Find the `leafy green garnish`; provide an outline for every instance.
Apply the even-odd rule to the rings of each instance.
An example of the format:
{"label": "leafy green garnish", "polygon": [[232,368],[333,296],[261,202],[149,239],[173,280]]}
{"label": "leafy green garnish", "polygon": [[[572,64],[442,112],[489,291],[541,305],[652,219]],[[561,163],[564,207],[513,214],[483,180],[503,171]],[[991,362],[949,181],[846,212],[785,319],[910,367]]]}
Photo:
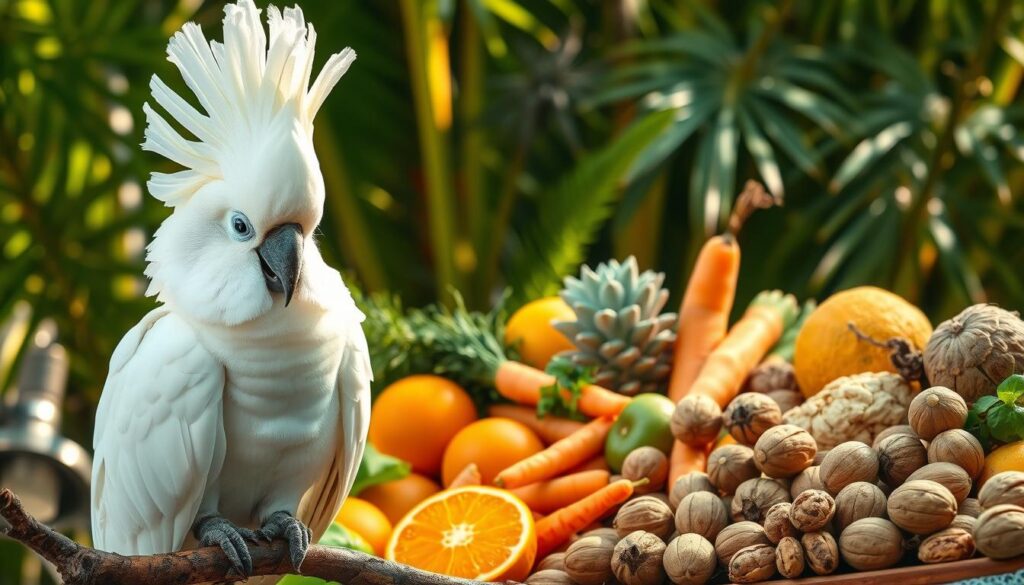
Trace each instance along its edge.
{"label": "leafy green garnish", "polygon": [[564,357],[556,356],[549,363],[546,369],[547,373],[555,378],[555,382],[541,388],[537,409],[537,413],[540,418],[547,415],[561,416],[581,420],[585,418],[577,409],[583,386],[593,383],[593,375],[594,369],[581,366]]}
{"label": "leafy green garnish", "polygon": [[1014,374],[1005,379],[997,388],[996,392],[999,399],[1008,405],[1016,403],[1024,394],[1024,376],[1018,374]]}
{"label": "leafy green garnish", "polygon": [[997,388],[995,396],[990,395],[979,398],[970,409],[964,428],[972,433],[982,444],[986,451],[1001,444],[1024,439],[1024,406],[1018,403],[1024,399],[1024,376],[1014,374],[1003,381]]}
{"label": "leafy green garnish", "polygon": [[411,468],[410,464],[400,459],[381,453],[372,444],[367,443],[350,495],[357,495],[365,489],[371,486],[403,478],[409,475]]}

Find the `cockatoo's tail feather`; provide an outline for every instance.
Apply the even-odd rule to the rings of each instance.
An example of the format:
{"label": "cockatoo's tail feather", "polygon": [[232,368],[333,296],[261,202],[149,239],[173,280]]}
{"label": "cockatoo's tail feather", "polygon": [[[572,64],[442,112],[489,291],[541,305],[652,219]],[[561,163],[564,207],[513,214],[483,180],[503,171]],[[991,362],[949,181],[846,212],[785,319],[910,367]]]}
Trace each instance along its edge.
{"label": "cockatoo's tail feather", "polygon": [[355,52],[349,48],[331,56],[311,85],[316,34],[312,25],[305,22],[301,9],[293,7],[281,11],[273,6],[268,7],[269,45],[258,10],[252,0],[241,0],[236,4],[225,5],[224,42],[208,41],[198,25],[189,22],[169,40],[168,60],[175,64],[205,113],[199,111],[154,75],[150,84],[154,100],[196,140],[186,138],[148,104],[143,107],[148,121],[143,148],[157,153],[187,168],[171,174],[153,173],[148,185],[151,194],[169,206],[176,206],[186,201],[201,187],[212,180],[223,178],[224,163],[265,135],[277,116],[291,116],[311,138],[313,129],[312,122],[327,96],[355,59]]}

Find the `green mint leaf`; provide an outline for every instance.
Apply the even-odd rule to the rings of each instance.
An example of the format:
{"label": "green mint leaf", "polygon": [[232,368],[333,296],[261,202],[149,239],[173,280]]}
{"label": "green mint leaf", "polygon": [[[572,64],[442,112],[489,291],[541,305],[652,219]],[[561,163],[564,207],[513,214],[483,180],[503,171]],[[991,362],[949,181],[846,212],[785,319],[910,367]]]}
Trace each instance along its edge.
{"label": "green mint leaf", "polygon": [[1008,443],[1024,438],[1024,408],[1014,405],[1004,404],[987,411],[986,425],[991,433],[992,437],[1001,442]]}
{"label": "green mint leaf", "polygon": [[1012,405],[1024,395],[1024,376],[1019,374],[1015,374],[1010,376],[1000,383],[996,392],[999,399],[1007,405]]}
{"label": "green mint leaf", "polygon": [[371,444],[367,442],[351,491],[351,495],[357,495],[363,490],[374,485],[404,478],[412,472],[410,464],[400,459],[381,453]]}
{"label": "green mint leaf", "polygon": [[978,399],[972,406],[971,411],[976,411],[982,414],[993,406],[1001,403],[1000,398],[990,395],[986,395]]}

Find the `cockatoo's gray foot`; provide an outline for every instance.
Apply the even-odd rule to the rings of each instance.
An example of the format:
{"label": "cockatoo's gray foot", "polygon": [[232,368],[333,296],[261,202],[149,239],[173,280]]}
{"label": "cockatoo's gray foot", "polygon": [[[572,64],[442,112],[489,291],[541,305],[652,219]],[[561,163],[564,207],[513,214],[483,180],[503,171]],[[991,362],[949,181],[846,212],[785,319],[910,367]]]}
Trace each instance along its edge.
{"label": "cockatoo's gray foot", "polygon": [[200,546],[217,546],[221,547],[235,571],[242,577],[249,577],[253,571],[253,567],[251,555],[245,540],[255,542],[258,537],[256,531],[236,526],[221,516],[211,515],[199,518],[194,524],[193,533],[198,540]]}
{"label": "cockatoo's gray foot", "polygon": [[255,533],[259,536],[271,540],[275,538],[282,538],[288,541],[291,561],[294,569],[298,570],[305,557],[312,535],[310,529],[288,512],[284,511],[278,511],[270,515],[264,522],[261,528]]}

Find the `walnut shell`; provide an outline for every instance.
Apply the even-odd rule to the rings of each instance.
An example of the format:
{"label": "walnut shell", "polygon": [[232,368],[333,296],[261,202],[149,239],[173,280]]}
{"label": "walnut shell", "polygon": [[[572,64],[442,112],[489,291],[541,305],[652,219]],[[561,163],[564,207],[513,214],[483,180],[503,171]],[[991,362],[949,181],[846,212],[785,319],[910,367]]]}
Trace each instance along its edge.
{"label": "walnut shell", "polygon": [[720,531],[729,523],[729,515],[720,498],[715,494],[708,492],[695,492],[684,497],[677,509],[675,516],[675,527],[679,534],[695,533],[711,541],[715,539]]}
{"label": "walnut shell", "polygon": [[681,500],[688,494],[699,491],[704,491],[717,493],[717,491],[706,473],[698,471],[691,471],[679,477],[674,483],[669,494],[669,506],[674,509],[677,508]]}
{"label": "walnut shell", "polygon": [[754,462],[754,450],[744,445],[730,444],[717,448],[709,455],[707,465],[707,475],[713,485],[721,492],[727,494],[733,494],[738,486],[743,482],[760,476],[760,472]]}
{"label": "walnut shell", "polygon": [[542,569],[530,575],[525,582],[528,585],[574,585],[573,581],[567,573],[561,570],[553,569]]}
{"label": "walnut shell", "polygon": [[764,529],[761,525],[751,521],[741,521],[726,527],[721,531],[715,540],[715,550],[720,566],[727,566],[733,555],[739,550],[745,547],[757,544],[770,544]]}
{"label": "walnut shell", "polygon": [[636,531],[626,536],[615,545],[611,563],[612,570],[618,581],[624,585],[659,585],[665,580],[665,571],[663,567],[663,556],[667,546],[661,538],[653,534],[641,531]]}
{"label": "walnut shell", "polygon": [[778,389],[763,393],[777,403],[783,413],[789,410],[797,407],[804,402],[804,397],[801,392],[787,389]]}
{"label": "walnut shell", "polygon": [[798,391],[794,367],[788,361],[772,358],[761,363],[752,370],[746,381],[746,389],[751,392],[767,393],[777,390]]}
{"label": "walnut shell", "polygon": [[804,549],[806,562],[817,575],[828,575],[835,571],[839,564],[839,552],[837,544],[832,535],[825,531],[805,533],[800,539]]}
{"label": "walnut shell", "polygon": [[1005,471],[992,476],[982,485],[978,493],[978,502],[982,508],[986,509],[1001,504],[1011,504],[1024,507],[1024,472],[1018,471]]}
{"label": "walnut shell", "polygon": [[913,472],[922,467],[928,462],[927,451],[916,435],[895,434],[881,441],[877,449],[879,462],[879,476],[885,483],[894,488],[902,484]]}
{"label": "walnut shell", "polygon": [[977,518],[983,510],[978,498],[967,498],[958,504],[958,513]]}
{"label": "walnut shell", "polygon": [[571,544],[566,551],[563,561],[564,570],[572,580],[580,585],[600,585],[610,581],[613,577],[611,566],[611,561],[617,541],[617,537],[612,532],[612,537],[598,535],[584,536]]}
{"label": "walnut shell", "polygon": [[973,534],[976,547],[984,555],[993,559],[1007,559],[1024,554],[1024,508],[1010,504],[998,504],[987,509],[978,517]]}
{"label": "walnut shell", "polygon": [[841,532],[839,543],[842,558],[855,569],[865,571],[881,569],[893,566],[902,558],[904,550],[903,536],[898,527],[890,521],[880,518],[871,517],[861,519],[854,522]]}
{"label": "walnut shell", "polygon": [[775,553],[776,567],[778,571],[782,576],[790,579],[794,579],[798,577],[803,573],[805,566],[804,554],[802,546],[796,537],[788,536],[781,539],[777,545]]}
{"label": "walnut shell", "polygon": [[831,495],[835,496],[845,487],[852,483],[860,481],[873,483],[877,481],[879,465],[877,453],[867,444],[857,441],[848,441],[836,446],[828,452],[820,466],[820,478],[825,490]]}
{"label": "walnut shell", "polygon": [[895,434],[908,434],[916,437],[916,433],[910,425],[895,425],[886,428],[876,435],[871,447],[877,450],[882,440]]}
{"label": "walnut shell", "polygon": [[661,491],[664,487],[668,473],[669,463],[665,454],[659,449],[649,446],[641,446],[630,452],[623,461],[621,471],[622,478],[637,481],[647,478],[649,483],[634,487],[634,493],[643,494]]}
{"label": "walnut shell", "polygon": [[976,524],[976,517],[971,516],[960,513],[958,513],[953,520],[948,528],[959,528],[972,533]]}
{"label": "walnut shell", "polygon": [[776,572],[774,547],[770,545],[759,544],[746,547],[736,552],[730,561],[728,568],[728,578],[735,583],[752,583],[770,579]]}
{"label": "walnut shell", "polygon": [[740,394],[733,399],[722,414],[722,423],[728,431],[739,443],[747,445],[754,445],[765,431],[782,422],[782,412],[778,405],[775,401],[761,393],[752,392]]}
{"label": "walnut shell", "polygon": [[881,518],[886,517],[887,498],[878,486],[867,482],[856,482],[845,487],[835,498],[836,508],[834,519],[836,528],[840,533],[853,523],[859,520],[872,517]]}
{"label": "walnut shell", "polygon": [[925,563],[937,563],[958,561],[971,558],[975,552],[975,545],[973,536],[971,532],[962,528],[950,527],[929,536],[920,543],[918,550],[918,559]]}
{"label": "walnut shell", "polygon": [[772,427],[764,432],[757,441],[754,448],[754,462],[762,472],[771,477],[786,478],[794,476],[812,465],[817,449],[816,441],[807,431],[794,425],[783,424]]}
{"label": "walnut shell", "polygon": [[747,520],[757,522],[762,522],[768,510],[774,505],[781,502],[788,502],[790,499],[788,490],[776,481],[768,478],[756,478],[743,482],[738,488],[732,499],[731,516],[734,521]]}
{"label": "walnut shell", "polygon": [[790,520],[790,513],[792,508],[792,504],[787,502],[782,502],[772,506],[766,514],[763,524],[769,540],[773,543],[778,544],[786,536],[799,537],[799,532]]}
{"label": "walnut shell", "polygon": [[670,427],[672,433],[676,439],[688,445],[702,448],[715,440],[718,436],[722,426],[722,410],[715,400],[703,394],[692,394],[685,397],[677,403],[671,419]]}
{"label": "walnut shell", "polygon": [[802,532],[813,532],[823,529],[833,517],[835,510],[835,503],[833,499],[827,492],[819,490],[809,490],[803,492],[793,500],[790,515],[790,520],[795,528]]}
{"label": "walnut shell", "polygon": [[713,575],[717,565],[717,560],[714,547],[708,540],[697,534],[683,534],[671,541],[666,548],[663,558],[663,566],[670,581],[676,585],[704,585]]}
{"label": "walnut shell", "polygon": [[938,434],[946,430],[963,428],[968,412],[967,404],[961,396],[948,388],[941,386],[934,386],[920,392],[912,401],[908,410],[908,418],[910,425],[920,438],[930,441]]}
{"label": "walnut shell", "polygon": [[663,539],[667,538],[672,532],[674,528],[673,514],[670,506],[659,499],[649,496],[643,496],[628,501],[620,507],[613,521],[613,527],[620,538],[637,531],[642,531],[652,533]]}
{"label": "walnut shell", "polygon": [[921,480],[929,480],[934,481],[946,487],[955,497],[959,505],[968,495],[972,486],[971,479],[966,471],[957,465],[945,462],[928,463],[910,475],[906,481]]}
{"label": "walnut shell", "polygon": [[811,489],[825,489],[820,477],[820,466],[811,466],[802,471],[792,479],[790,489],[790,495],[794,498],[804,491]]}
{"label": "walnut shell", "polygon": [[978,439],[966,430],[958,428],[941,432],[929,443],[927,454],[929,463],[942,462],[954,463],[964,469],[972,479],[977,478],[980,474],[984,465],[985,457],[984,449]]}
{"label": "walnut shell", "polygon": [[564,571],[565,567],[564,560],[565,556],[565,552],[557,552],[549,554],[545,557],[537,564],[536,569],[537,571],[546,570],[557,570]]}
{"label": "walnut shell", "polygon": [[890,519],[901,528],[914,534],[922,535],[929,534],[948,527],[957,513],[956,501],[951,492],[942,485],[930,480],[915,480],[906,482],[894,490],[888,499],[887,510]]}

